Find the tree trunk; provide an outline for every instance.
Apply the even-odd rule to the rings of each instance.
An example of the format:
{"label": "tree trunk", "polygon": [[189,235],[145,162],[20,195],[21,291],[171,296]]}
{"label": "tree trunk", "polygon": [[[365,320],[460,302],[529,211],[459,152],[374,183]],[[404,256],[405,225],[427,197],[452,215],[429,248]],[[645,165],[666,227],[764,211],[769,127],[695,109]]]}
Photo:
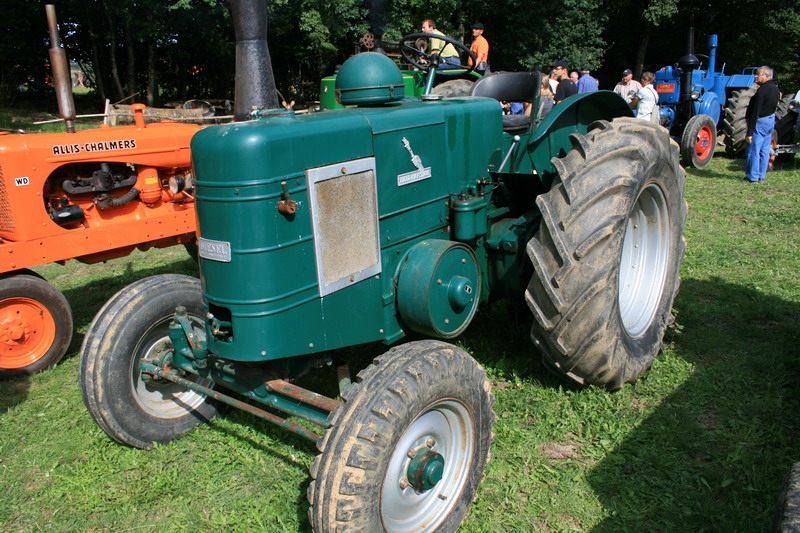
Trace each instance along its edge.
{"label": "tree trunk", "polygon": [[128,95],[136,94],[137,90],[135,62],[135,45],[129,19],[126,17],[124,28],[127,57],[126,82]]}
{"label": "tree trunk", "polygon": [[98,48],[96,31],[94,29],[91,19],[89,19],[89,31],[92,53],[92,62],[95,87],[96,91],[102,102],[106,100],[107,96],[104,83],[103,76],[104,69],[101,63],[101,59]]}
{"label": "tree trunk", "polygon": [[112,79],[117,92],[117,99],[121,100],[126,97],[120,80],[118,67],[116,59],[116,30],[113,19],[106,0],[102,0],[103,6],[108,22],[110,39],[109,44],[109,55]]}
{"label": "tree trunk", "polygon": [[155,42],[151,41],[148,43],[147,60],[147,104],[149,107],[153,107],[157,105],[159,101],[158,88],[156,76],[156,49]]}
{"label": "tree trunk", "polygon": [[652,25],[645,19],[643,20],[641,37],[639,41],[639,45],[637,51],[634,72],[637,80],[640,78],[643,71],[643,67],[648,44],[652,30]]}

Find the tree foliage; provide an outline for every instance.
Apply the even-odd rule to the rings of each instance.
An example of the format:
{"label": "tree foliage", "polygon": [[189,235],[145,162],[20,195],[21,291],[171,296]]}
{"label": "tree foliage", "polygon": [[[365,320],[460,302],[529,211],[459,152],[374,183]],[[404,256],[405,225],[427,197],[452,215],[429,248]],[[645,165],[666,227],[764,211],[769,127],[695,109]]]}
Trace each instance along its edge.
{"label": "tree foliage", "polygon": [[[607,88],[617,80],[622,69],[653,70],[675,62],[686,52],[687,27],[697,27],[697,53],[707,53],[706,36],[719,33],[719,65],[726,63],[726,73],[738,72],[745,66],[773,65],[786,90],[795,91],[800,83],[800,0],[569,0],[535,4],[525,0],[266,0],[269,14],[269,44],[278,88],[290,99],[317,99],[318,80],[358,50],[358,41],[368,30],[383,32],[386,43],[396,42],[404,34],[419,31],[422,19],[433,18],[442,32],[465,42],[471,41],[471,24],[482,21],[491,47],[489,60],[494,70],[515,70],[548,65],[563,59],[575,69],[588,64]],[[234,37],[227,0],[62,0],[57,6],[62,38],[69,58],[78,62],[92,78],[99,97],[117,101],[125,98],[156,105],[166,100],[196,98],[233,98]],[[0,35],[0,100],[9,101],[21,87],[34,94],[48,90],[48,42],[43,3],[2,0],[4,11]]]}

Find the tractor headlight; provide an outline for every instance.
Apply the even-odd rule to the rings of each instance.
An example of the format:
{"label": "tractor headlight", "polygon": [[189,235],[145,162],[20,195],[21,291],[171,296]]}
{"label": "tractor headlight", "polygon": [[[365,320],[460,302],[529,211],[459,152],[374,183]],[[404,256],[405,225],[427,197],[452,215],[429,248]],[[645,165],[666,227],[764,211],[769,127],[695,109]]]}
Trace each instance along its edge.
{"label": "tractor headlight", "polygon": [[789,109],[792,110],[798,110],[796,109],[800,108],[800,101],[796,99],[794,100],[792,100],[789,104]]}
{"label": "tractor headlight", "polygon": [[182,176],[172,176],[169,180],[169,188],[172,194],[177,194],[185,189],[186,184]]}
{"label": "tractor headlight", "polygon": [[697,100],[700,98],[701,94],[702,93],[698,90],[692,90],[690,94],[691,99],[693,100]]}

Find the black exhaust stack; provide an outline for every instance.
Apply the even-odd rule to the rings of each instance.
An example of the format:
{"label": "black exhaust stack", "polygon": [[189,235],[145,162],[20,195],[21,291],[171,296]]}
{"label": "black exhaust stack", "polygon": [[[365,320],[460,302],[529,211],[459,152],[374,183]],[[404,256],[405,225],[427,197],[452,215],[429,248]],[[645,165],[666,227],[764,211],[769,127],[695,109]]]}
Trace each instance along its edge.
{"label": "black exhaust stack", "polygon": [[700,64],[700,60],[694,55],[695,47],[695,38],[694,27],[689,28],[687,43],[687,54],[679,59],[678,65],[682,70],[680,99],[679,99],[681,115],[676,123],[682,131],[683,127],[694,114],[693,102],[691,97],[692,77],[693,72]]}
{"label": "black exhaust stack", "polygon": [[237,122],[250,119],[252,109],[271,109],[279,107],[278,99],[267,41],[267,12],[265,0],[231,0],[231,6],[236,42],[234,118]]}
{"label": "black exhaust stack", "polygon": [[76,117],[75,105],[72,93],[71,75],[65,50],[61,46],[54,5],[46,4],[45,8],[50,39],[49,55],[50,59],[54,86],[60,114],[65,122],[66,130],[69,134],[75,132],[74,122]]}

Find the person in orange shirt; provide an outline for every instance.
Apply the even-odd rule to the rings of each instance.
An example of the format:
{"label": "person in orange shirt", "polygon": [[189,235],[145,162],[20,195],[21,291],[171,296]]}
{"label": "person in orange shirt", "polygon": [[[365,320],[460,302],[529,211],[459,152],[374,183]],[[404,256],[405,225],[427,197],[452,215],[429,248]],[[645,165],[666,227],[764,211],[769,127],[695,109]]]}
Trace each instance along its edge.
{"label": "person in orange shirt", "polygon": [[[476,23],[472,25],[473,41],[470,50],[476,57],[475,66],[476,64],[476,70],[483,71],[488,70],[488,62],[489,44],[485,37],[483,37],[484,27],[482,23]],[[473,65],[472,58],[469,58],[469,66]]]}

